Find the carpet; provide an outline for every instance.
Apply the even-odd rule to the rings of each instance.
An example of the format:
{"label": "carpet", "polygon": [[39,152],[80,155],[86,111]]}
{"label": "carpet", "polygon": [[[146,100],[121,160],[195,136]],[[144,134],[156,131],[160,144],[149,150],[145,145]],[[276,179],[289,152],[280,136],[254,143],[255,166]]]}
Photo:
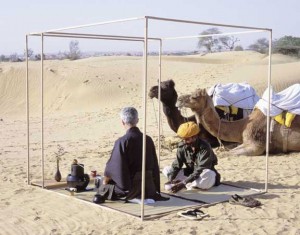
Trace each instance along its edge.
{"label": "carpet", "polygon": [[[183,190],[175,194],[171,194],[166,192],[162,192],[162,196],[168,197],[171,199],[167,201],[158,201],[152,204],[144,205],[144,219],[159,217],[172,212],[188,208],[200,208],[198,207],[213,205],[219,203],[228,201],[232,194],[237,194],[243,196],[247,196],[259,194],[262,192],[255,189],[244,188],[237,186],[223,183],[208,190],[192,189],[194,190]],[[66,185],[62,182],[58,183],[45,181],[45,188],[56,193],[66,196],[66,200],[74,198],[100,207],[109,209],[140,218],[141,216],[141,205],[134,203],[126,203],[123,201],[112,201],[106,200],[105,203],[99,204],[93,203],[93,198],[97,191],[93,190],[94,184],[91,183],[88,187],[88,191],[74,193],[72,196],[69,191],[65,190]],[[39,186],[42,184],[36,183],[33,185]]]}

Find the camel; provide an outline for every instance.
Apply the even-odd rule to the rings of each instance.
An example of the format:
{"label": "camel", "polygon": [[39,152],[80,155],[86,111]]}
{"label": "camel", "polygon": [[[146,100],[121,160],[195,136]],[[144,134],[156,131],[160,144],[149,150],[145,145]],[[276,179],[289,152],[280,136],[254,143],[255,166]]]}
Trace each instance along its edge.
{"label": "camel", "polygon": [[[161,82],[161,101],[163,105],[163,111],[167,119],[168,124],[172,130],[176,133],[179,126],[183,123],[188,121],[192,121],[196,122],[196,119],[194,115],[189,117],[184,117],[179,110],[175,105],[178,97],[177,93],[175,89],[175,84],[173,80],[169,80]],[[212,147],[216,147],[221,146],[221,148],[225,148],[220,141],[209,133],[200,123],[199,125],[202,131],[201,132],[200,137],[210,143]],[[237,120],[242,118],[243,114],[243,110],[239,109],[238,115],[232,115],[224,112],[223,110],[216,108],[216,110],[220,118],[225,119]],[[148,94],[150,98],[158,98],[158,86],[153,86],[150,90]],[[226,145],[233,143],[225,143]]]}
{"label": "camel", "polygon": [[[196,119],[194,115],[189,117],[183,117],[180,111],[175,105],[178,97],[177,93],[175,89],[175,84],[173,80],[168,80],[166,81],[161,82],[161,101],[163,105],[163,111],[167,119],[168,124],[172,130],[176,133],[178,128],[181,124],[185,122],[192,121],[196,122]],[[200,125],[201,131],[199,135],[203,139],[210,143],[212,147],[220,146],[219,145],[217,139],[204,129],[200,123]],[[158,86],[153,86],[150,90],[148,94],[148,95],[151,99],[153,98],[157,98],[158,100]]]}
{"label": "camel", "polygon": [[[177,107],[175,105],[178,97],[177,93],[175,89],[175,84],[173,80],[169,80],[161,82],[161,101],[163,105],[163,111],[167,119],[169,125],[171,129],[175,132],[177,132],[177,130],[180,125],[181,124],[185,122],[192,121],[196,122],[196,119],[194,115],[189,117],[185,117],[181,115],[181,113]],[[150,90],[148,94],[148,95],[151,99],[153,98],[157,98],[158,100],[158,86],[153,86]]]}
{"label": "camel", "polygon": [[[231,121],[221,120],[216,112],[211,98],[207,93],[205,89],[199,89],[188,95],[183,95],[178,98],[176,105],[179,108],[188,107],[195,113],[197,123],[201,123],[207,131],[214,136],[226,141],[240,143],[241,145],[231,150],[232,153],[238,155],[244,155],[253,156],[262,155],[266,149],[266,144],[267,118],[259,109],[255,109],[249,116],[243,119],[235,121]],[[271,121],[271,128],[272,130],[270,137],[269,153],[275,153],[296,151],[300,151],[300,116],[297,115],[292,123],[290,128],[281,125],[275,121]]]}

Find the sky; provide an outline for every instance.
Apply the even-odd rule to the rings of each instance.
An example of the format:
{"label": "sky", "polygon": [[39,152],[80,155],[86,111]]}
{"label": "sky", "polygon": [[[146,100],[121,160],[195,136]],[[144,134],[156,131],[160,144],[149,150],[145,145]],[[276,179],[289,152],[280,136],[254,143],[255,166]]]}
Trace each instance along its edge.
{"label": "sky", "polygon": [[[300,37],[300,18],[299,14],[300,4],[300,0],[190,0],[53,0],[49,1],[31,0],[10,0],[1,2],[0,26],[1,30],[0,45],[0,54],[9,55],[15,53],[23,53],[25,48],[25,34],[33,32],[42,32],[52,29],[93,23],[128,18],[146,16],[144,15],[161,17],[214,23],[240,25],[263,28],[272,28],[274,40],[286,35]],[[153,31],[155,35],[163,34],[170,29],[173,36],[185,35],[189,35],[189,26],[181,26],[178,28],[173,25],[166,25],[162,24],[153,24]],[[128,33],[143,34],[143,28],[138,25],[131,25],[127,27],[122,26],[121,29],[116,26],[115,31],[111,31],[106,27],[102,28],[104,35],[106,32],[121,32],[128,35]],[[47,44],[53,50],[62,50],[67,49],[68,41],[62,42],[58,40],[53,40]],[[103,45],[96,49],[115,47],[115,44],[110,42]],[[92,43],[86,43],[81,45],[87,50],[91,49]],[[32,40],[34,51],[38,46],[37,39]],[[192,32],[200,33],[202,29],[200,28]],[[141,32],[136,29],[141,27]]]}

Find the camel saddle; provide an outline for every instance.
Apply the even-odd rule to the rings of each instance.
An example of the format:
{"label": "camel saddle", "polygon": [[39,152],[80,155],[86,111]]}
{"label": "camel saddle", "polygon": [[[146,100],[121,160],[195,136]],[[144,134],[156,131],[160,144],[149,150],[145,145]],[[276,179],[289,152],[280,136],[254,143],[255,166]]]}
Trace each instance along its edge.
{"label": "camel saddle", "polygon": [[253,110],[253,109],[259,98],[255,91],[253,87],[246,83],[230,83],[226,84],[217,84],[209,89],[208,90],[207,92],[210,97],[211,95],[214,105],[215,106],[232,106],[243,109],[249,109]]}
{"label": "camel saddle", "polygon": [[[273,90],[271,86],[270,91],[270,117],[274,117],[280,114],[285,111],[292,114],[296,115],[300,115],[300,84],[295,84],[291,86],[280,92],[276,93]],[[268,105],[269,89],[267,88],[263,94],[262,98],[258,101],[255,107],[259,109],[266,115],[267,115]]]}

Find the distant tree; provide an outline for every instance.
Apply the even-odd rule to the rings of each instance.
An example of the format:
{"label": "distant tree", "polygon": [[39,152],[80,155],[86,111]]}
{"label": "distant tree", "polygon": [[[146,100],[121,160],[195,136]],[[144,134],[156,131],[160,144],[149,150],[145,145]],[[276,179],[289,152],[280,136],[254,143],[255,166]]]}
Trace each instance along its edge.
{"label": "distant tree", "polygon": [[21,60],[18,55],[17,53],[14,53],[9,56],[9,61],[12,62],[20,62]]}
{"label": "distant tree", "polygon": [[234,51],[243,51],[244,50],[242,46],[241,45],[237,45],[234,49]]}
{"label": "distant tree", "polygon": [[[198,43],[198,48],[202,48],[203,47],[205,48],[207,52],[211,53],[220,49],[219,46],[219,39],[218,39],[215,37],[211,36],[207,36],[207,37],[200,37]],[[210,28],[200,33],[201,36],[204,35],[217,34],[221,33],[218,28]]]}
{"label": "distant tree", "polygon": [[[219,37],[215,36],[209,36],[205,37],[200,37],[198,43],[198,48],[205,48],[207,52],[211,53],[216,51],[220,51],[223,50],[223,49],[232,51],[235,47],[236,42],[240,41],[239,39],[233,36],[223,36]],[[200,35],[220,34],[221,33],[223,33],[217,28],[210,28],[200,33]]]}
{"label": "distant tree", "polygon": [[66,53],[59,51],[57,55],[57,57],[60,61],[61,60],[68,58],[68,54],[67,56]]}
{"label": "distant tree", "polygon": [[300,39],[299,37],[285,36],[281,38],[274,41],[273,44],[273,52],[275,53],[279,53],[287,55],[300,57]]}
{"label": "distant tree", "polygon": [[[38,60],[36,61],[41,60],[41,54],[36,54],[35,56],[35,60]],[[45,61],[46,57],[45,54],[43,54],[43,58]]]}
{"label": "distant tree", "polygon": [[[28,56],[29,59],[33,54],[34,53],[32,49],[29,48],[27,53],[29,54],[27,54]],[[24,50],[24,56],[26,59],[26,50]]]}
{"label": "distant tree", "polygon": [[251,50],[256,51],[260,53],[264,53],[263,54],[268,52],[269,45],[269,41],[265,38],[262,38],[258,39],[255,43],[250,45],[249,48]]}
{"label": "distant tree", "polygon": [[6,62],[9,61],[9,58],[4,55],[1,55],[0,58],[1,63],[2,62]]}
{"label": "distant tree", "polygon": [[236,42],[240,41],[239,39],[233,36],[223,36],[219,38],[219,40],[225,49],[232,51],[235,47]]}
{"label": "distant tree", "polygon": [[274,44],[274,47],[292,46],[300,46],[300,38],[298,37],[289,36],[285,36],[281,38],[274,41],[273,46]]}
{"label": "distant tree", "polygon": [[79,49],[79,43],[76,39],[75,41],[71,41],[69,44],[69,52],[67,56],[70,60],[76,60],[80,58],[81,57],[81,53]]}

